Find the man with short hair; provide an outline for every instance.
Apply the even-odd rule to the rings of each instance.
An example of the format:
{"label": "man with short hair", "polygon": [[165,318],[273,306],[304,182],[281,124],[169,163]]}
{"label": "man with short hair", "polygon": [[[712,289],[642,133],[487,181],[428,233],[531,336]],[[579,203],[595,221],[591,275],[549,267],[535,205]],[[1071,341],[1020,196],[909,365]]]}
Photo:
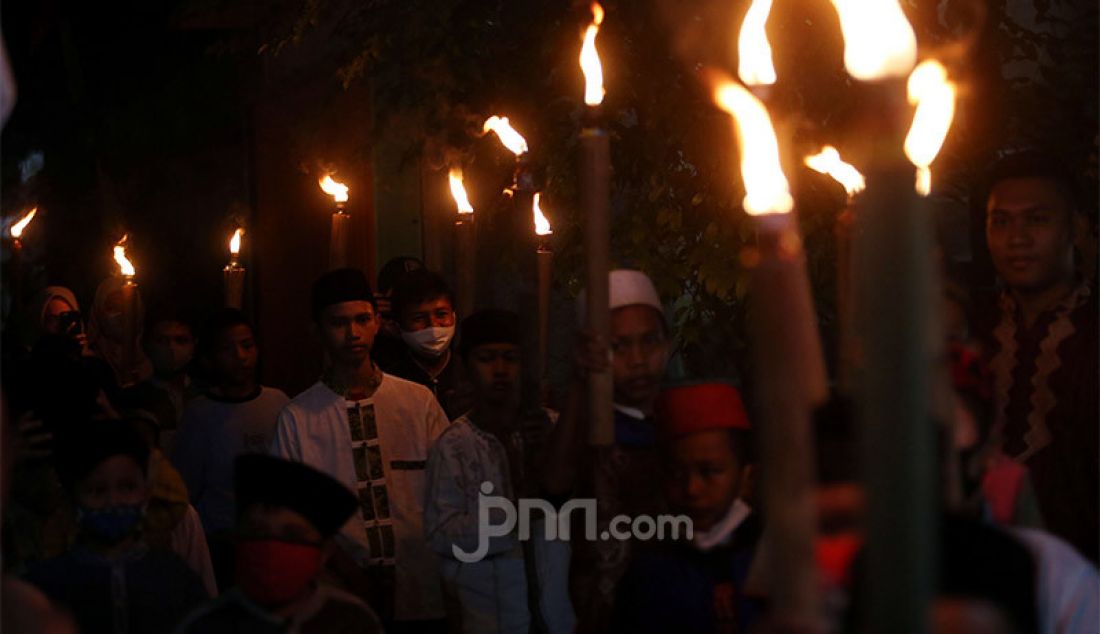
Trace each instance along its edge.
{"label": "man with short hair", "polygon": [[395,357],[385,371],[428,388],[433,392],[451,421],[467,412],[473,403],[473,389],[461,360],[453,352],[456,318],[453,295],[443,278],[436,273],[422,269],[407,272],[396,281],[392,299],[393,317],[400,329],[400,335],[405,344],[403,352]]}
{"label": "man with short hair", "polygon": [[[429,457],[425,527],[432,546],[442,558],[442,573],[452,631],[476,633],[521,631],[571,632],[575,623],[568,595],[568,543],[546,541],[541,515],[535,519],[530,541],[520,542],[516,532],[492,539],[482,534],[480,503],[487,482],[492,488],[490,495],[504,497],[515,505],[520,498],[542,498],[539,468],[546,437],[558,415],[553,411],[523,403],[521,389],[522,367],[520,318],[516,313],[500,310],[481,310],[462,322],[461,356],[470,373],[475,393],[474,408],[454,421],[438,439]],[[481,558],[476,561],[463,561],[453,552],[456,547]]]}
{"label": "man with short hair", "polygon": [[175,310],[162,307],[150,311],[144,344],[145,351],[152,363],[153,375],[148,381],[171,403],[171,419],[161,421],[162,425],[159,442],[170,453],[187,402],[199,393],[189,373],[190,365],[194,356],[196,340],[191,324]]}
{"label": "man with short hair", "polygon": [[1095,563],[1100,555],[1100,461],[1098,455],[1100,407],[1098,403],[1097,290],[1076,275],[1074,264],[1074,239],[1081,212],[1072,177],[1050,156],[1031,151],[1009,155],[994,166],[986,182],[986,234],[990,255],[1004,289],[982,332],[995,382],[995,432],[1000,434],[1004,453],[1029,467],[1044,522],[1051,531],[1070,542]]}
{"label": "man with short hair", "polygon": [[332,566],[351,583],[370,583],[371,603],[390,629],[423,626],[429,629],[442,627],[443,609],[437,558],[426,542],[423,526],[426,460],[432,445],[449,422],[431,393],[424,387],[383,372],[372,362],[371,347],[378,328],[371,288],[361,270],[338,269],[322,275],[312,286],[312,308],[315,329],[328,360],[321,380],[293,399],[279,415],[271,453],[311,465],[340,481],[360,499],[360,513],[345,524],[337,541],[349,558],[334,557]]}
{"label": "man with short hair", "polygon": [[375,613],[358,598],[318,581],[323,563],[336,547],[334,539],[342,524],[356,512],[358,501],[341,483],[306,465],[261,454],[247,454],[236,459],[235,486],[239,509],[237,525],[236,586],[214,601],[193,612],[177,630],[181,633],[212,634],[246,632],[259,634],[289,632],[340,632],[369,634],[380,633],[382,628]]}
{"label": "man with short hair", "polygon": [[[574,354],[574,378],[562,419],[551,436],[544,475],[545,488],[550,496],[596,497],[597,501],[597,530],[606,530],[616,515],[658,514],[663,511],[657,429],[652,416],[671,352],[668,324],[658,294],[650,279],[641,271],[621,269],[609,272],[611,320],[610,342],[602,342],[590,333],[582,332]],[[572,576],[577,605],[578,629],[583,632],[603,632],[609,628],[614,611],[615,589],[629,561],[631,541],[606,540],[575,543]],[[586,418],[587,372],[606,369],[610,366],[614,387],[614,446],[596,451],[589,450]]]}
{"label": "man with short hair", "polygon": [[236,511],[234,496],[234,463],[239,455],[247,453],[266,453],[271,444],[278,415],[289,400],[281,390],[260,385],[257,376],[259,347],[251,324],[240,310],[224,308],[212,315],[203,326],[198,341],[198,358],[208,369],[212,382],[206,393],[192,400],[186,407],[171,459],[186,484],[191,501],[198,511],[207,534],[220,584],[228,587],[232,572],[232,541],[229,534],[235,523]]}

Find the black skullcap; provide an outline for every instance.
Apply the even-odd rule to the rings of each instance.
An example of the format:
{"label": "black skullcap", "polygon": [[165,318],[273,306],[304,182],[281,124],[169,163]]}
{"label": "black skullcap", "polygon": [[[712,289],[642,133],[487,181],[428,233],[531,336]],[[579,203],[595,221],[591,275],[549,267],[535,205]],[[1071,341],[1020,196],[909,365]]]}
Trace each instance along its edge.
{"label": "black skullcap", "polygon": [[238,512],[243,513],[252,505],[260,504],[290,509],[302,515],[326,538],[334,536],[356,510],[359,502],[356,496],[337,480],[307,465],[262,454],[244,454],[237,458],[235,466],[235,487]]}
{"label": "black skullcap", "polygon": [[481,345],[497,343],[503,343],[521,345],[521,331],[519,315],[511,311],[498,309],[487,309],[475,313],[463,320],[461,325],[460,354],[465,359],[474,348]]}
{"label": "black skullcap", "polygon": [[132,425],[118,420],[85,421],[57,437],[56,444],[55,465],[63,485],[70,491],[97,467],[108,459],[118,455],[131,457],[140,467],[143,474],[147,474],[150,449],[146,441]]}
{"label": "black skullcap", "polygon": [[414,257],[408,256],[399,256],[391,259],[382,267],[378,274],[377,285],[378,293],[384,295],[390,292],[395,286],[400,277],[411,271],[424,269],[425,267],[422,261]]}
{"label": "black skullcap", "polygon": [[318,317],[323,310],[329,306],[345,302],[356,301],[367,301],[373,305],[375,301],[369,282],[361,270],[353,268],[342,268],[325,273],[314,282],[311,295],[313,318]]}

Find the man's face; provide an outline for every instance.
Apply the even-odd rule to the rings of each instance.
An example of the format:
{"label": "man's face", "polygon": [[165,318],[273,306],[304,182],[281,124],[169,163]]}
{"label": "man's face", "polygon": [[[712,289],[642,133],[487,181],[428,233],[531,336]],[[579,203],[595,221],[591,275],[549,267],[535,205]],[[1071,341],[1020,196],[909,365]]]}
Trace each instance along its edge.
{"label": "man's face", "polygon": [[1004,180],[994,186],[987,201],[986,236],[992,260],[998,273],[1010,288],[1027,292],[1043,291],[1060,282],[1071,280],[1073,273],[1072,240],[1072,211],[1057,187],[1049,181],[1036,178]]}
{"label": "man's face", "polygon": [[379,327],[373,306],[367,301],[351,301],[328,306],[320,313],[317,326],[323,346],[335,363],[349,367],[359,367],[369,359],[370,350]]}
{"label": "man's face", "polygon": [[176,321],[166,320],[155,324],[149,337],[148,352],[158,375],[163,376],[170,376],[182,371],[192,359],[195,347],[194,337],[189,326]]}
{"label": "man's face", "polygon": [[432,327],[449,327],[455,325],[455,313],[451,301],[445,296],[441,296],[418,304],[405,306],[401,311],[400,322],[401,329],[407,332],[414,332]]}
{"label": "man's face", "polygon": [[661,315],[651,306],[633,305],[615,309],[611,315],[611,336],[612,364],[615,398],[616,402],[623,405],[648,409],[657,397],[668,359],[670,349]]}
{"label": "man's face", "polygon": [[250,507],[242,514],[239,524],[240,536],[247,539],[268,540],[268,539],[306,544],[321,545],[323,537],[316,527],[301,514],[288,508],[255,504]]}
{"label": "man's face", "polygon": [[140,465],[130,456],[116,455],[109,458],[101,463],[77,485],[75,492],[77,503],[82,507],[94,510],[124,506],[133,506],[145,504],[148,494],[146,480]]}
{"label": "man's face", "polygon": [[492,343],[475,347],[469,352],[468,367],[479,399],[490,404],[499,406],[519,403],[520,389],[521,359],[519,346],[507,343]]}
{"label": "man's face", "polygon": [[258,348],[251,328],[243,323],[222,330],[213,353],[213,363],[215,372],[220,380],[231,385],[245,385],[255,379],[256,368],[258,357]]}
{"label": "man's face", "polygon": [[733,449],[728,431],[719,429],[690,434],[671,441],[669,449],[668,467],[669,471],[666,483],[666,495],[671,506],[677,511],[687,514],[693,520],[693,529],[700,531],[708,530],[726,514],[735,499],[741,495],[746,481],[747,467],[738,461]]}

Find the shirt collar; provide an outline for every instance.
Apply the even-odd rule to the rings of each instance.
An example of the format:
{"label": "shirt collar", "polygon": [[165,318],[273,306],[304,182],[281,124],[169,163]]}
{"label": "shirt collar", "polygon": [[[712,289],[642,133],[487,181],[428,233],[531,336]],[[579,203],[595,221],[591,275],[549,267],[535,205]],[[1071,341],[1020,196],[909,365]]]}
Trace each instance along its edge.
{"label": "shirt collar", "polygon": [[752,512],[751,508],[738,497],[732,504],[723,518],[708,530],[704,531],[693,531],[692,545],[699,551],[707,552],[720,545],[728,543],[733,533]]}

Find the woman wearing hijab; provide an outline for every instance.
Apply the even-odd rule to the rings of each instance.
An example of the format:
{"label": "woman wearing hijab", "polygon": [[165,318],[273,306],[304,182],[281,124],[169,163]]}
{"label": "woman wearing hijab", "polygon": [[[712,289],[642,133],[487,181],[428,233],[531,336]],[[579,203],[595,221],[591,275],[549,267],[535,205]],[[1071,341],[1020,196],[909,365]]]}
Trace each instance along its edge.
{"label": "woman wearing hijab", "polygon": [[136,328],[130,333],[125,332],[122,287],[124,280],[117,277],[110,277],[102,282],[97,289],[88,325],[88,341],[92,353],[110,366],[116,385],[120,388],[132,386],[149,379],[153,373],[152,364],[140,346],[144,310],[139,294],[135,295],[134,307]]}

